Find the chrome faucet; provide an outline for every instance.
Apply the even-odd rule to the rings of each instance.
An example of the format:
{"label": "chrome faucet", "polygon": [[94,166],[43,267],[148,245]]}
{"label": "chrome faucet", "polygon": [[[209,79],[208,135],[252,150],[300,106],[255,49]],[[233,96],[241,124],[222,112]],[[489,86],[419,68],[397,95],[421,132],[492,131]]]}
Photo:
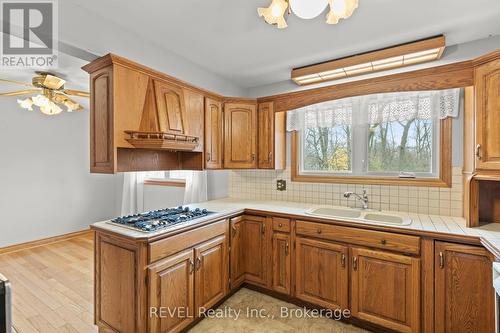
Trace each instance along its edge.
{"label": "chrome faucet", "polygon": [[361,207],[364,209],[368,209],[368,203],[369,201],[367,193],[365,189],[363,190],[363,194],[362,196],[356,193],[352,192],[349,191],[344,193],[344,197],[346,198],[350,198],[353,194],[357,200],[361,201],[363,206]]}

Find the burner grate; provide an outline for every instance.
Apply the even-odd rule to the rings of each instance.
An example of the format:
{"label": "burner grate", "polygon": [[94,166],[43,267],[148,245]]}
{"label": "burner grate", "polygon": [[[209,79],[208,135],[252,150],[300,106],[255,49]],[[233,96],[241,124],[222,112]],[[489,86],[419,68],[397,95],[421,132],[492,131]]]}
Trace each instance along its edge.
{"label": "burner grate", "polygon": [[110,220],[111,223],[146,232],[152,232],[167,228],[180,223],[189,221],[206,216],[214,213],[204,209],[197,208],[193,209],[186,207],[180,206],[175,208],[167,208],[139,214],[120,217]]}

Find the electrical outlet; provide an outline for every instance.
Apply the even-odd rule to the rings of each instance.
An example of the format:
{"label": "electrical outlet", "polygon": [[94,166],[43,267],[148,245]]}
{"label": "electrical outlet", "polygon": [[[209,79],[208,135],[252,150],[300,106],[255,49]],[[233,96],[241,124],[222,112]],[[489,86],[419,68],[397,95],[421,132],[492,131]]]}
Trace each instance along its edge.
{"label": "electrical outlet", "polygon": [[285,191],[286,189],[286,180],[280,179],[279,180],[278,178],[276,186],[277,185],[276,189],[279,191]]}

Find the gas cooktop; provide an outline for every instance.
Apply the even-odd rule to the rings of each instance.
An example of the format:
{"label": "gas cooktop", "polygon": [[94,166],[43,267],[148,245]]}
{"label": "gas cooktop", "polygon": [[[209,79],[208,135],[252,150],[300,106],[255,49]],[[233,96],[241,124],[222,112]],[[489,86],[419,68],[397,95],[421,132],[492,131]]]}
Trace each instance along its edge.
{"label": "gas cooktop", "polygon": [[144,232],[152,232],[171,227],[180,223],[189,221],[215,213],[207,210],[198,208],[192,209],[188,207],[180,206],[176,208],[169,208],[157,210],[139,214],[120,217],[110,220],[110,223],[137,230]]}

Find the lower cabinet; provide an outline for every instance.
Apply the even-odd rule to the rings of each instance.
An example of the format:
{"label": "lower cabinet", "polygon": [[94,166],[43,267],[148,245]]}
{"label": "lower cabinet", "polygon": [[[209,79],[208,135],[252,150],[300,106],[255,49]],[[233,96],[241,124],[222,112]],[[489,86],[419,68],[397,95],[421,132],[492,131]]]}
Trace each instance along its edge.
{"label": "lower cabinet", "polygon": [[274,233],[272,239],[272,287],[274,290],[284,294],[290,295],[291,289],[291,265],[290,242],[290,234]]}
{"label": "lower cabinet", "polygon": [[[149,307],[150,311],[154,311],[155,315],[151,315],[149,311],[150,325],[149,332],[154,333],[176,332],[180,331],[192,322],[195,309],[194,306],[194,292],[195,288],[194,279],[194,251],[190,249],[167,258],[149,268]],[[166,309],[167,313],[163,313]]]}
{"label": "lower cabinet", "polygon": [[242,235],[243,217],[239,216],[230,220],[230,233],[231,237],[230,242],[230,285],[231,289],[235,289],[239,287],[243,282],[245,277],[245,271],[243,259],[243,252],[244,250],[242,242]]}
{"label": "lower cabinet", "polygon": [[228,291],[228,261],[226,240],[225,236],[221,236],[195,247],[195,306],[198,315],[202,309],[208,309],[224,298]]}
{"label": "lower cabinet", "polygon": [[419,332],[420,328],[420,259],[406,256],[360,248],[351,248],[351,312],[354,317],[400,332]]}
{"label": "lower cabinet", "polygon": [[435,333],[448,332],[475,332],[480,333],[485,332],[495,332],[494,297],[494,291],[492,285],[492,271],[491,256],[484,248],[443,242],[435,242],[435,249],[435,329]]}
{"label": "lower cabinet", "polygon": [[340,308],[343,309],[348,309],[348,276],[347,261],[348,249],[346,246],[300,237],[296,237],[296,249],[295,256],[296,260],[295,269],[295,281],[296,285],[295,296],[299,299],[327,308],[334,309]]}
{"label": "lower cabinet", "polygon": [[243,258],[245,270],[245,280],[261,285],[266,285],[267,261],[266,224],[266,220],[264,217],[256,216],[245,216],[244,223],[242,226],[243,232],[242,236],[243,240],[242,244],[244,249]]}
{"label": "lower cabinet", "polygon": [[193,321],[200,312],[201,308],[210,308],[226,296],[228,289],[228,281],[227,248],[225,235],[222,235],[197,246],[168,257],[149,267],[149,311],[154,311],[154,315],[150,315],[150,333],[172,333],[181,331]]}

